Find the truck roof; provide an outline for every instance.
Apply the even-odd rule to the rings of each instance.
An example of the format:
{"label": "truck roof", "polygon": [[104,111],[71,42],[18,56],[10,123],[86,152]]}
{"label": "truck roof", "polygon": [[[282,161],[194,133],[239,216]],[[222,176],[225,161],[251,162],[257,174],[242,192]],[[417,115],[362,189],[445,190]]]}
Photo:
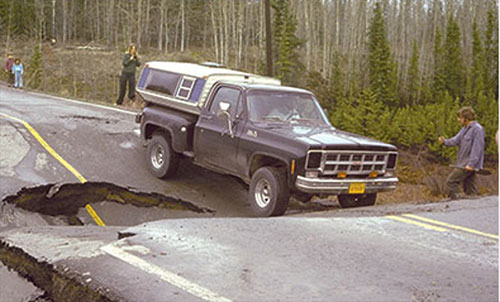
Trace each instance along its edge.
{"label": "truck roof", "polygon": [[199,78],[206,78],[213,75],[234,75],[258,77],[266,77],[260,75],[219,67],[209,66],[195,63],[175,62],[157,61],[147,62],[148,67],[161,70],[175,71],[181,74],[187,75]]}
{"label": "truck roof", "polygon": [[[202,64],[178,62],[153,61],[146,63],[137,86],[138,93],[149,102],[174,108],[181,111],[199,114],[201,108],[206,100],[211,89],[218,82],[230,83],[237,85],[244,85],[249,89],[275,89],[281,85],[281,80],[274,78],[220,67],[216,64]],[[288,87],[284,87],[283,90],[294,91],[300,91],[295,88]]]}
{"label": "truck roof", "polygon": [[240,86],[247,90],[267,90],[280,91],[291,92],[300,93],[311,94],[313,93],[309,91],[304,89],[294,87],[286,86],[281,86],[264,84],[242,83],[235,83],[235,84]]}

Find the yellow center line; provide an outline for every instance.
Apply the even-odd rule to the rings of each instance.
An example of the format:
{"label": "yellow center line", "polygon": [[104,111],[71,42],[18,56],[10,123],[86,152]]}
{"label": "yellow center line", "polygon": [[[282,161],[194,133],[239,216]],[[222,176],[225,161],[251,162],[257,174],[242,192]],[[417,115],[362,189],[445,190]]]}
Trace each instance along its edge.
{"label": "yellow center line", "polygon": [[499,236],[497,235],[483,232],[473,229],[461,226],[451,224],[436,220],[411,214],[403,214],[403,216],[414,219],[426,222],[445,227],[451,229],[457,230],[481,236],[498,240]]}
{"label": "yellow center line", "polygon": [[[6,118],[17,122],[22,124],[33,136],[47,151],[51,155],[57,160],[78,179],[82,183],[86,183],[87,181],[80,173],[58,154],[41,136],[31,125],[24,121],[20,119],[0,112],[0,116],[2,116]],[[99,226],[105,226],[104,222],[100,218],[90,204],[87,204],[85,208],[86,208],[89,214]]]}
{"label": "yellow center line", "polygon": [[91,206],[90,204],[87,204],[85,207],[87,211],[97,224],[97,225],[101,226],[105,226],[104,222],[101,219],[96,212]]}
{"label": "yellow center line", "polygon": [[424,223],[421,222],[408,219],[398,216],[390,215],[388,215],[384,217],[401,222],[418,226],[428,229],[440,232],[444,232],[448,230],[447,229],[440,227]]}

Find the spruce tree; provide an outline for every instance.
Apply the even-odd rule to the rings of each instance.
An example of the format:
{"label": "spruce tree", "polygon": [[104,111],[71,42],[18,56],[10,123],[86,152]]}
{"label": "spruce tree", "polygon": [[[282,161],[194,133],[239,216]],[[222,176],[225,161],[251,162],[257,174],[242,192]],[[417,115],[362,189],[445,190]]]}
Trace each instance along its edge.
{"label": "spruce tree", "polygon": [[476,22],[473,22],[473,34],[472,57],[472,63],[469,80],[471,82],[467,86],[468,88],[470,84],[470,91],[472,95],[469,98],[469,102],[473,105],[475,105],[477,101],[476,98],[484,92],[484,78],[483,61],[484,63],[482,44],[481,45],[480,34],[478,30]]}
{"label": "spruce tree", "polygon": [[[428,105],[427,109],[430,114],[427,120],[434,125],[435,129],[434,137],[437,138],[438,136],[451,137],[459,131],[461,126],[457,123],[456,114],[460,106],[457,98],[451,97],[447,91],[444,91],[438,103]],[[437,154],[439,158],[448,162],[455,158],[456,158],[457,148],[447,148],[438,143],[437,139],[429,139],[427,143],[429,150]]]}
{"label": "spruce tree", "polygon": [[381,140],[387,141],[391,138],[390,136],[393,126],[390,121],[391,117],[391,113],[386,108],[384,104],[377,99],[377,95],[368,88],[355,97],[351,96],[348,98],[341,98],[339,104],[332,115],[334,125],[338,126],[340,129],[371,137]]}
{"label": "spruce tree", "polygon": [[336,51],[333,56],[331,73],[330,82],[331,91],[333,95],[334,100],[336,100],[344,96],[344,74],[341,68],[339,55]]}
{"label": "spruce tree", "polygon": [[487,24],[487,28],[485,34],[484,59],[484,70],[483,82],[487,91],[488,95],[493,98],[498,98],[498,40],[497,33],[498,27],[497,18],[494,10],[490,10],[488,13]]}
{"label": "spruce tree", "polygon": [[390,108],[396,108],[396,97],[395,99],[396,81],[397,75],[395,66],[396,66],[391,56],[389,43],[386,36],[384,16],[380,3],[376,3],[374,10],[374,16],[371,22],[369,32],[369,68],[370,90],[376,95],[377,99]]}
{"label": "spruce tree", "polygon": [[294,15],[291,13],[289,0],[275,0],[271,3],[274,10],[274,19],[273,26],[275,43],[275,47],[277,58],[275,62],[276,76],[285,84],[294,85],[296,86],[300,84],[299,79],[294,75],[300,74],[302,67],[297,52],[297,48],[301,45],[301,41],[296,36],[297,21]]}
{"label": "spruce tree", "polygon": [[442,43],[442,35],[440,29],[436,28],[434,43],[433,51],[434,63],[434,71],[432,87],[432,93],[435,99],[440,97],[445,90],[445,79],[444,56],[444,51]]}
{"label": "spruce tree", "polygon": [[27,75],[28,73],[29,77],[29,81],[28,84],[30,88],[39,89],[42,81],[42,54],[40,48],[40,43],[36,42],[35,45],[34,50],[29,62]]}
{"label": "spruce tree", "polygon": [[413,52],[412,57],[410,61],[410,66],[408,72],[408,93],[409,97],[408,104],[411,105],[415,105],[419,103],[420,86],[419,65],[419,52],[417,44],[414,39],[413,46]]}
{"label": "spruce tree", "polygon": [[444,63],[445,85],[446,89],[453,98],[459,97],[460,98],[464,96],[465,76],[464,70],[465,69],[462,57],[461,38],[460,30],[452,14],[450,14],[447,27],[446,39],[445,42]]}
{"label": "spruce tree", "polygon": [[477,96],[475,108],[477,119],[484,128],[485,134],[485,154],[490,155],[494,155],[498,153],[498,147],[495,142],[494,138],[498,129],[498,100],[489,96],[482,94]]}

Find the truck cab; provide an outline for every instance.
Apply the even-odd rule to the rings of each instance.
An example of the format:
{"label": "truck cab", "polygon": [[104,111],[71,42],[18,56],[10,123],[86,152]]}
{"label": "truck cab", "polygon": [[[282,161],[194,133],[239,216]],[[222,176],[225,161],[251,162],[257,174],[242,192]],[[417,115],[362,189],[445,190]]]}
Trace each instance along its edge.
{"label": "truck cab", "polygon": [[[291,87],[281,86],[278,82],[252,75],[243,76],[238,80],[220,79],[199,89],[206,89],[204,100],[196,102],[196,109],[177,104],[170,100],[175,97],[148,91],[147,84],[137,90],[147,102],[140,117],[142,139],[147,146],[146,154],[150,171],[157,177],[165,178],[174,176],[180,157],[188,157],[198,166],[221,173],[236,176],[249,185],[249,201],[255,216],[269,216],[282,215],[287,209],[290,195],[304,201],[316,194],[323,195],[337,195],[341,206],[348,207],[374,205],[377,192],[395,190],[398,180],[394,173],[396,165],[397,150],[394,146],[354,134],[339,130],[332,126],[313,94],[306,90]],[[183,73],[179,73],[174,94],[185,86]],[[196,88],[197,78],[190,76],[195,79],[190,84]],[[152,93],[161,100],[153,98]]]}

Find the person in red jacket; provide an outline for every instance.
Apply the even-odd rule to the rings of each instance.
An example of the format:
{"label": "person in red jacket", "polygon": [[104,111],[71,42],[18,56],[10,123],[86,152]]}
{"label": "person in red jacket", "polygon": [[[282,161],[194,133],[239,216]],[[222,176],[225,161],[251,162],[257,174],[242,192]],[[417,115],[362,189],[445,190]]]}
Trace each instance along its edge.
{"label": "person in red jacket", "polygon": [[14,64],[14,59],[11,51],[10,53],[9,51],[7,59],[5,63],[5,71],[7,75],[7,82],[9,87],[12,87],[14,83],[14,75],[12,72],[12,68]]}

